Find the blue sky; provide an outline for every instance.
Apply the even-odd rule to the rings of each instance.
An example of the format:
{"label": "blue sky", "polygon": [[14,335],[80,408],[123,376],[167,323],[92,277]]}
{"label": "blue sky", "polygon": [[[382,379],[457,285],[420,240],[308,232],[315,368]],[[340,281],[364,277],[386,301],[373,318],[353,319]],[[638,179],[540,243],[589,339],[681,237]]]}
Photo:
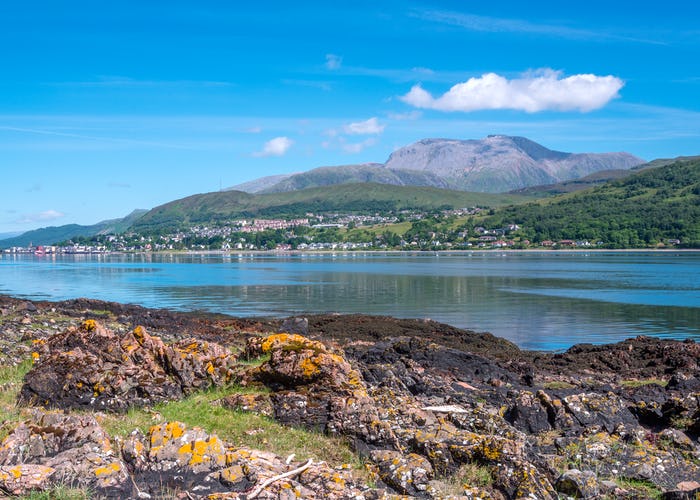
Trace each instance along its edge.
{"label": "blue sky", "polygon": [[489,134],[523,135],[553,149],[575,152],[627,151],[647,159],[700,153],[700,7],[688,1],[644,2],[472,2],[355,1],[351,2],[117,1],[26,1],[0,3],[0,153],[0,233],[71,223],[89,224],[200,192],[214,191],[262,176],[306,170],[319,166],[384,161],[394,149],[426,137],[481,138]]}

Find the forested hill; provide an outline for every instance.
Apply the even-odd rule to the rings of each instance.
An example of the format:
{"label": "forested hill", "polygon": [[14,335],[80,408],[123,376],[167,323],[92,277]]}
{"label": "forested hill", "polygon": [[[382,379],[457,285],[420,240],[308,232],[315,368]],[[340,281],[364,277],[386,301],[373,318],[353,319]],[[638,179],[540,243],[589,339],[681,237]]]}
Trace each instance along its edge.
{"label": "forested hill", "polygon": [[237,191],[228,191],[200,194],[173,201],[152,209],[132,226],[133,231],[144,233],[171,231],[195,224],[215,224],[238,218],[252,218],[303,217],[307,212],[322,213],[328,212],[383,213],[408,209],[429,210],[482,206],[496,207],[533,199],[511,194],[472,193],[427,187],[400,186],[372,183],[334,185],[287,192],[255,195]]}
{"label": "forested hill", "polygon": [[678,161],[669,165],[643,171],[630,177],[588,190],[560,196],[537,202],[500,209],[484,223],[496,227],[515,222],[522,227],[523,237],[535,242],[563,239],[601,241],[610,248],[627,248],[652,246],[672,240],[680,240],[680,246],[700,248],[700,160],[695,159],[688,161]]}

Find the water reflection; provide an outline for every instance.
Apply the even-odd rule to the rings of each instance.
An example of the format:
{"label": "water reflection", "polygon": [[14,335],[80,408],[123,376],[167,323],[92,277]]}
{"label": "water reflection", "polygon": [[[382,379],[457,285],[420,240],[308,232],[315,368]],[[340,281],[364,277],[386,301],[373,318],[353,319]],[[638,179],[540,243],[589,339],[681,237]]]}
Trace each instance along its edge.
{"label": "water reflection", "polygon": [[700,337],[700,285],[696,282],[700,269],[700,254],[555,254],[503,254],[386,255],[350,254],[264,255],[148,255],[59,257],[41,261],[29,256],[0,257],[0,291],[14,295],[57,300],[79,296],[185,310],[204,310],[239,315],[285,315],[321,312],[384,314],[402,317],[427,317],[465,328],[491,332],[530,349],[562,349],[579,342],[608,342],[642,334],[677,338]]}

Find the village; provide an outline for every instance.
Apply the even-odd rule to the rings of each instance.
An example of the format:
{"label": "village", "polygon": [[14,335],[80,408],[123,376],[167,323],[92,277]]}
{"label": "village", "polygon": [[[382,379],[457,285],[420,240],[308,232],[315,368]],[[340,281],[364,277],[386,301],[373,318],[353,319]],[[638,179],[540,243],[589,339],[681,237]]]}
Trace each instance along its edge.
{"label": "village", "polygon": [[[546,240],[534,243],[520,236],[522,228],[516,224],[509,224],[501,228],[488,228],[465,223],[446,230],[446,221],[462,220],[479,214],[482,209],[473,207],[454,210],[444,210],[433,214],[416,211],[403,211],[399,213],[363,215],[342,213],[318,214],[308,213],[303,218],[262,218],[240,219],[214,224],[198,224],[177,232],[157,235],[147,235],[130,232],[86,237],[75,237],[68,241],[2,249],[5,254],[67,255],[142,252],[197,251],[300,251],[415,250],[523,249],[528,248],[562,249],[602,247],[604,243],[585,240]],[[402,222],[409,228],[402,235],[392,231]]]}

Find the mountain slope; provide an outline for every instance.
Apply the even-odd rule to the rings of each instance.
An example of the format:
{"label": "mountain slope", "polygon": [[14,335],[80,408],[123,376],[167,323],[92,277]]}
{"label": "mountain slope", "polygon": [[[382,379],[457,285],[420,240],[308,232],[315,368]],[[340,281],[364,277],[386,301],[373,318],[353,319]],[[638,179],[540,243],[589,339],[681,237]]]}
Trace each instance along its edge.
{"label": "mountain slope", "polygon": [[123,232],[127,229],[137,220],[147,212],[147,210],[138,209],[123,218],[107,220],[99,222],[93,225],[84,225],[72,224],[42,228],[26,232],[16,237],[0,240],[0,248],[9,248],[14,246],[43,245],[49,245],[81,236],[88,237],[100,234],[119,233]]}
{"label": "mountain slope", "polygon": [[262,191],[279,183],[294,174],[279,174],[277,175],[266,176],[254,180],[235,185],[225,189],[225,191],[241,191],[253,194]]}
{"label": "mountain slope", "polygon": [[553,151],[525,138],[496,135],[479,140],[426,139],[394,151],[384,166],[389,169],[428,171],[448,181],[453,189],[487,192],[503,192],[530,186],[554,183],[581,177],[597,171],[609,169],[629,169],[644,162],[640,159],[627,153],[588,153],[578,154]]}
{"label": "mountain slope", "polygon": [[544,201],[501,209],[494,216],[484,220],[484,224],[495,227],[513,223],[521,225],[523,237],[535,241],[568,239],[577,240],[602,241],[611,248],[627,248],[647,246],[678,239],[684,247],[700,247],[700,159],[688,161],[677,161],[669,165],[643,170],[629,177],[584,191],[550,198]]}
{"label": "mountain slope", "polygon": [[381,164],[364,164],[360,165],[350,165],[330,167],[320,167],[307,172],[293,175],[272,186],[260,191],[264,193],[285,192],[316,187],[355,183],[374,183],[404,186],[427,186],[443,188],[449,188],[448,183],[430,172],[404,171],[387,169]]}
{"label": "mountain slope", "polygon": [[427,186],[474,192],[504,192],[534,186],[556,183],[585,176],[598,171],[614,169],[629,169],[644,162],[640,159],[627,153],[587,153],[577,154],[554,151],[523,137],[499,136],[476,140],[425,139],[399,149],[392,153],[385,164],[373,163],[368,164],[321,167],[306,172],[285,176],[274,184],[274,177],[266,177],[240,185],[241,190],[249,192],[284,192],[313,187],[362,182],[373,182],[395,185]]}
{"label": "mountain slope", "polygon": [[226,222],[236,218],[247,218],[302,217],[307,213],[332,212],[336,211],[364,213],[395,211],[406,209],[416,209],[429,210],[441,208],[458,208],[474,206],[487,206],[494,207],[526,201],[532,199],[516,195],[501,195],[455,191],[428,187],[398,186],[374,183],[355,183],[312,188],[281,193],[271,193],[254,195],[238,191],[228,191],[200,194],[173,201],[155,208],[138,220],[131,228],[136,231],[146,232],[171,231],[192,224],[206,224]]}

